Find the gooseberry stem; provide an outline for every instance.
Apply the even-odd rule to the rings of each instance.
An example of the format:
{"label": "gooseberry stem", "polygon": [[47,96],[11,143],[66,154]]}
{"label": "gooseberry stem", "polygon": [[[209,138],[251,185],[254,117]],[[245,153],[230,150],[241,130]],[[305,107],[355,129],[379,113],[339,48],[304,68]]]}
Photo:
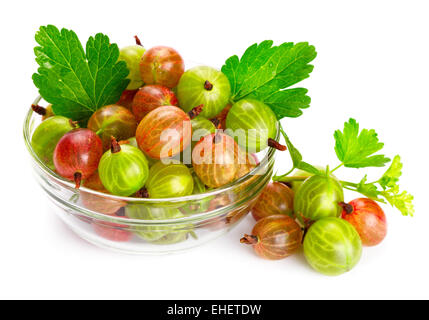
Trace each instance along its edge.
{"label": "gooseberry stem", "polygon": [[80,172],[75,172],[74,175],[75,188],[78,189],[79,189],[81,184],[82,178],[82,173]]}
{"label": "gooseberry stem", "polygon": [[254,245],[258,243],[258,241],[259,241],[257,236],[245,234],[243,238],[240,239],[240,243],[248,244],[249,245]]}
{"label": "gooseberry stem", "polygon": [[189,110],[188,115],[191,120],[198,116],[202,111],[204,106],[202,103],[201,105],[199,105],[195,107],[190,111]]}
{"label": "gooseberry stem", "polygon": [[347,203],[343,202],[339,202],[338,205],[342,207],[344,211],[348,214],[351,214],[354,210],[353,211],[353,206]]}
{"label": "gooseberry stem", "polygon": [[343,163],[340,164],[332,170],[329,172],[332,173],[343,166]]}
{"label": "gooseberry stem", "polygon": [[45,116],[46,114],[46,108],[43,107],[38,105],[32,104],[31,107],[34,112],[42,116]]}
{"label": "gooseberry stem", "polygon": [[136,192],[135,197],[140,198],[149,198],[149,194],[146,188],[144,188],[140,189],[140,190]]}
{"label": "gooseberry stem", "polygon": [[121,151],[121,147],[120,145],[114,137],[112,135],[111,140],[111,152],[112,154],[117,153]]}
{"label": "gooseberry stem", "polygon": [[143,46],[138,36],[136,35],[134,36],[136,43],[136,45],[141,46]]}
{"label": "gooseberry stem", "polygon": [[221,121],[217,118],[212,118],[214,119],[210,119],[210,120],[214,125],[216,129],[221,129]]}
{"label": "gooseberry stem", "polygon": [[288,149],[287,148],[286,146],[281,144],[275,140],[271,138],[269,138],[268,141],[268,146],[276,149],[280,151],[284,151]]}
{"label": "gooseberry stem", "polygon": [[204,87],[207,91],[211,91],[213,88],[213,84],[211,84],[207,79],[204,84]]}

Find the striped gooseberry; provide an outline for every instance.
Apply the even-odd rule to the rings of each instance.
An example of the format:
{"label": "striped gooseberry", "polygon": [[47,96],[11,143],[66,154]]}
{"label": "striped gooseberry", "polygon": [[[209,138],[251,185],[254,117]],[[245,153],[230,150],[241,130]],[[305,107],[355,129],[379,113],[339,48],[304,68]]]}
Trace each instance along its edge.
{"label": "striped gooseberry", "polygon": [[164,46],[157,46],[148,50],[144,53],[140,62],[140,72],[141,78],[145,84],[157,84],[172,88],[176,87],[180,78],[184,72],[184,61],[177,51],[172,48]]}
{"label": "striped gooseberry", "polygon": [[96,171],[103,153],[102,142],[100,138],[91,130],[82,128],[78,128],[68,132],[59,140],[55,148],[53,158],[56,171],[65,178],[70,180],[74,180],[77,189],[80,187],[81,181],[91,176]]}
{"label": "striped gooseberry", "polygon": [[219,132],[206,136],[196,144],[192,152],[192,162],[194,170],[203,183],[209,187],[214,188],[222,186],[231,182],[235,179],[238,169],[239,148],[234,139],[227,135]]}
{"label": "striped gooseberry", "polygon": [[211,118],[215,116],[225,107],[229,100],[231,95],[231,88],[228,78],[220,71],[208,66],[199,66],[187,70],[182,76],[177,87],[177,94],[181,107],[187,112],[191,110],[194,106],[202,104],[204,105],[204,109],[201,115],[206,118]]}
{"label": "striped gooseberry", "polygon": [[250,236],[246,234],[240,241],[242,243],[252,245],[256,253],[260,256],[267,259],[274,260],[282,259],[287,257],[294,253],[301,245],[303,234],[301,227],[291,217],[284,215],[273,215],[260,219],[255,225]]}
{"label": "striped gooseberry", "polygon": [[286,185],[280,182],[271,182],[265,187],[252,209],[252,215],[257,221],[268,216],[277,215],[286,215],[294,218],[293,209],[294,192]]}
{"label": "striped gooseberry", "polygon": [[340,205],[343,209],[341,217],[353,225],[357,231],[361,239],[364,246],[374,246],[380,243],[385,237],[387,233],[387,224],[385,215],[381,207],[373,200],[366,198],[358,198],[347,203],[341,202]]}
{"label": "striped gooseberry", "polygon": [[112,136],[119,141],[120,140],[124,140],[134,136],[137,128],[137,122],[131,111],[124,107],[117,105],[108,105],[97,110],[89,119],[87,127],[97,133],[97,135],[103,140],[103,150],[109,150]]}
{"label": "striped gooseberry", "polygon": [[251,99],[243,99],[233,104],[233,105],[229,111],[226,120],[227,133],[234,136],[238,144],[248,152],[258,152],[265,149],[269,146],[282,151],[286,150],[286,147],[275,141],[277,130],[277,120],[276,116],[269,106],[259,101]]}
{"label": "striped gooseberry", "polygon": [[188,167],[180,163],[164,164],[160,161],[159,161],[151,167],[149,171],[149,176],[145,185],[149,198],[166,198],[187,196],[193,193],[194,185],[194,180]]}
{"label": "striped gooseberry", "polygon": [[238,157],[239,155],[238,167],[235,179],[239,179],[247,174],[258,165],[259,161],[256,155],[254,154],[247,153],[240,149],[239,147]]}
{"label": "striped gooseberry", "polygon": [[[188,234],[192,231],[192,225],[164,224],[156,225],[157,224],[136,227],[134,231],[137,236],[144,240],[154,244],[172,244],[184,241],[188,238]],[[171,208],[140,205],[130,205],[125,208],[126,217],[134,219],[147,220],[164,220],[177,219],[185,217],[177,208]]]}
{"label": "striped gooseberry", "polygon": [[178,101],[175,95],[172,90],[167,87],[159,85],[145,85],[137,91],[132,102],[132,111],[136,118],[139,123],[143,119],[147,113],[155,109],[162,106],[178,106]]}
{"label": "striped gooseberry", "polygon": [[329,217],[339,217],[341,213],[341,207],[337,204],[344,201],[343,188],[337,179],[333,177],[329,177],[325,175],[315,175],[305,180],[304,182],[295,194],[294,203],[294,213],[301,223],[306,224],[311,221],[315,221],[322,218]]}
{"label": "striped gooseberry", "polygon": [[127,144],[119,145],[112,136],[111,149],[105,152],[100,161],[98,170],[101,182],[110,193],[120,196],[130,196],[142,188],[147,180],[149,171],[148,162],[144,154],[137,148]]}
{"label": "striped gooseberry", "polygon": [[334,217],[329,217],[320,219],[310,226],[305,236],[303,244],[304,254],[309,264],[317,271],[326,275],[339,275],[352,269],[360,260],[362,249],[361,241],[357,232],[353,226],[345,220]]}
{"label": "striped gooseberry", "polygon": [[53,156],[55,148],[60,139],[68,132],[76,128],[78,124],[72,121],[72,120],[62,116],[52,116],[41,123],[35,130],[32,136],[31,144],[34,151],[41,161],[51,169],[54,170],[55,168],[53,160]]}
{"label": "striped gooseberry", "polygon": [[148,113],[139,124],[136,133],[136,138],[140,149],[151,158],[158,159],[172,157],[180,153],[190,144],[192,131],[191,126],[191,120],[199,114],[204,106],[198,106],[192,110],[187,114],[180,108],[173,106],[163,106],[155,109]]}

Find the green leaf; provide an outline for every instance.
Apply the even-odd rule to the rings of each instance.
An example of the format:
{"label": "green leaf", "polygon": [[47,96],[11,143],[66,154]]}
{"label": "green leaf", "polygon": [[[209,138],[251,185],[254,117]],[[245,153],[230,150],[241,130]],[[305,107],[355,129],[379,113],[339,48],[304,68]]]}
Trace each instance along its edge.
{"label": "green leaf", "polygon": [[414,212],[415,212],[414,207],[412,202],[414,198],[413,196],[408,193],[409,192],[403,191],[401,194],[396,188],[395,192],[387,192],[385,191],[381,192],[381,193],[393,207],[395,207],[405,216],[409,216],[407,215],[413,216]]}
{"label": "green leaf", "polygon": [[344,131],[337,130],[334,135],[336,143],[335,144],[335,149],[338,159],[347,167],[355,168],[370,167],[381,167],[385,165],[385,163],[391,160],[383,155],[372,155],[383,148],[384,144],[378,141],[377,133],[373,130],[364,129],[359,133],[359,125],[356,120],[351,118],[344,126]]}
{"label": "green leaf", "polygon": [[42,26],[36,34],[35,39],[39,45],[34,50],[36,57],[36,61],[39,65],[38,73],[33,74],[33,81],[42,97],[51,104],[55,114],[64,116],[79,121],[86,121],[94,111],[103,106],[117,102],[130,81],[126,78],[129,72],[125,62],[118,62],[119,50],[116,44],[110,44],[109,38],[102,34],[98,34],[94,37],[90,37],[87,43],[85,52],[77,36],[73,31],[65,29],[59,31],[54,25]]}
{"label": "green leaf", "polygon": [[290,42],[281,44],[280,46],[273,46],[273,41],[267,40],[259,44],[255,44],[249,47],[240,59],[235,55],[226,60],[225,64],[222,68],[222,72],[227,76],[231,84],[232,94],[232,99],[236,101],[247,97],[256,99],[265,103],[271,107],[279,120],[284,117],[299,117],[302,113],[301,109],[309,107],[310,99],[307,95],[307,90],[303,88],[299,88],[287,90],[283,90],[301,81],[309,76],[313,69],[313,66],[309,64],[317,55],[314,47],[305,42],[295,44]]}
{"label": "green leaf", "polygon": [[393,160],[390,166],[380,179],[379,183],[383,189],[390,188],[392,188],[396,186],[402,173],[401,171],[403,166],[401,162],[400,157],[399,155],[396,155]]}
{"label": "green leaf", "polygon": [[377,188],[377,186],[373,183],[367,183],[367,175],[365,175],[359,183],[356,188],[356,191],[360,193],[373,200],[376,200],[381,202],[385,202],[383,199],[379,198],[380,193]]}

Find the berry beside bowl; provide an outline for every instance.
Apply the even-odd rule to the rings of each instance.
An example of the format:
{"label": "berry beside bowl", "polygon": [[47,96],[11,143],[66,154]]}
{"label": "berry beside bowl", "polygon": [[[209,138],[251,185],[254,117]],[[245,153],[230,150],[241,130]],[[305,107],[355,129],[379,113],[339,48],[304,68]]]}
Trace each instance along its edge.
{"label": "berry beside bowl", "polygon": [[[173,198],[138,198],[111,195],[104,190],[96,191],[85,186],[85,182],[97,185],[97,181],[84,181],[78,190],[75,183],[62,177],[40,158],[32,146],[31,139],[35,130],[42,120],[31,108],[26,116],[23,130],[25,142],[31,158],[37,181],[53,204],[54,211],[69,228],[82,238],[95,245],[124,253],[139,254],[164,254],[184,251],[215,239],[231,230],[249,213],[258,196],[269,182],[273,172],[275,148],[268,148],[257,154],[260,163],[248,173],[232,183],[203,193]],[[42,103],[39,96],[33,104]],[[277,129],[277,140],[280,135]]]}

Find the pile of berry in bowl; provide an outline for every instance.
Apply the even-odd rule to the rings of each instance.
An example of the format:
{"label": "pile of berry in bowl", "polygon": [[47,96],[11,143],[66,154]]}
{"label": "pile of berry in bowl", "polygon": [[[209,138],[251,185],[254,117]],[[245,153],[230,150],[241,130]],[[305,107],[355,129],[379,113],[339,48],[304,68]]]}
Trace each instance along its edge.
{"label": "pile of berry in bowl", "polygon": [[[273,171],[275,151],[287,149],[278,142],[280,130],[276,115],[269,106],[251,97],[233,101],[230,81],[220,70],[207,66],[197,66],[185,69],[185,62],[176,50],[162,45],[145,50],[136,36],[137,44],[120,49],[101,33],[89,39],[85,52],[73,31],[42,26],[35,37],[40,46],[35,48],[36,60],[40,67],[32,78],[40,94],[25,117],[24,139],[32,160],[37,180],[55,206],[55,211],[64,222],[81,237],[96,245],[128,253],[154,254],[181,251],[214,239],[228,231],[249,213],[258,196],[270,181]],[[75,37],[73,47],[65,53],[60,44]]]}

